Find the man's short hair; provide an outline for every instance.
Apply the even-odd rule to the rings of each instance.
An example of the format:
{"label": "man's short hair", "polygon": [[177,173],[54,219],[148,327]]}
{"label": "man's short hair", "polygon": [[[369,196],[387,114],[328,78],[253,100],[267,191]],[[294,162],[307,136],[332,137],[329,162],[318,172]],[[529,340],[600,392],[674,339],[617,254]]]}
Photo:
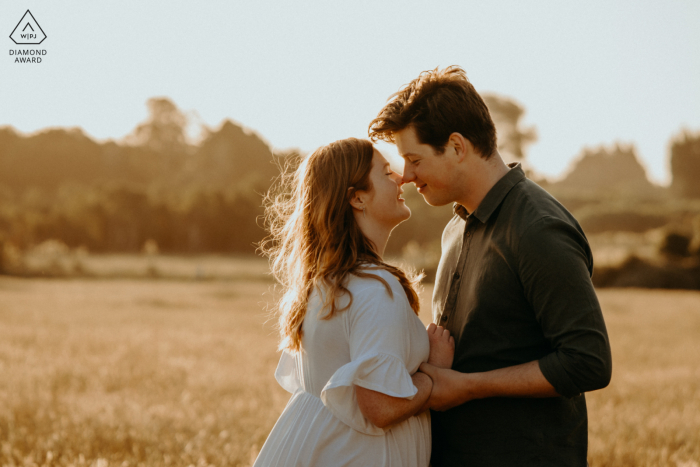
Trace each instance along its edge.
{"label": "man's short hair", "polygon": [[489,158],[496,150],[497,146],[495,126],[485,103],[468,79],[464,70],[457,66],[451,66],[441,70],[424,71],[419,76],[390,97],[388,102],[369,126],[369,137],[373,141],[381,140],[395,144],[394,134],[410,126],[414,128],[420,144],[430,144],[438,153],[443,154],[450,135],[456,132],[468,139],[484,158]]}

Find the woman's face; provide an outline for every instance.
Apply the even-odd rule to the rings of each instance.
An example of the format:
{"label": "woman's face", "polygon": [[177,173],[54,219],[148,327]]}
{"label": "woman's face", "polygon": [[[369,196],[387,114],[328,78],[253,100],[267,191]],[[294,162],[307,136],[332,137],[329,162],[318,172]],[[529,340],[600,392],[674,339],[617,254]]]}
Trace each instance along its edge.
{"label": "woman's face", "polygon": [[411,212],[401,197],[402,192],[402,176],[391,170],[390,165],[384,157],[375,149],[373,153],[372,166],[369,176],[372,188],[368,193],[365,214],[367,218],[385,227],[393,228],[410,217]]}

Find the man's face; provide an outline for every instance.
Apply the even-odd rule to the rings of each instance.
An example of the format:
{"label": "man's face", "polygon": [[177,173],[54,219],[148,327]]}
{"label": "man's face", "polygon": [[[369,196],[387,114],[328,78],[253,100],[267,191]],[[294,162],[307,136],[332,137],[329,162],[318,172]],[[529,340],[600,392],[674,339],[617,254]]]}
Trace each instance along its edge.
{"label": "man's face", "polygon": [[454,155],[454,148],[448,144],[443,154],[437,154],[432,146],[420,143],[412,126],[395,133],[394,138],[399,154],[403,157],[405,164],[403,175],[403,183],[413,182],[427,203],[433,206],[442,206],[456,201],[455,170],[456,161]]}

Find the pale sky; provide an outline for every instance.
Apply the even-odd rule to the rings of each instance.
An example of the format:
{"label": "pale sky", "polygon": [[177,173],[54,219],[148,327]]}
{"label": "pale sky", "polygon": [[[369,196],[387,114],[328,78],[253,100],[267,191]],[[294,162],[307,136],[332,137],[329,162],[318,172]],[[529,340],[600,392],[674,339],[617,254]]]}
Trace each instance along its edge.
{"label": "pale sky", "polygon": [[[619,142],[634,143],[653,181],[668,182],[668,141],[683,128],[700,131],[700,1],[452,1],[332,1],[276,2],[108,0],[93,1],[1,0],[0,5],[0,41],[5,44],[0,61],[0,123],[27,133],[48,127],[80,127],[95,139],[122,138],[146,117],[145,101],[152,96],[167,96],[186,112],[196,111],[203,122],[215,128],[227,117],[261,134],[273,147],[311,149],[348,136],[367,137],[367,126],[391,94],[424,70],[456,64],[463,67],[477,90],[511,97],[526,108],[524,124],[536,126],[539,137],[527,156],[535,170],[549,176],[561,175],[584,147]],[[8,37],[28,8],[48,37],[40,46],[18,46]],[[10,49],[33,48],[47,50],[41,64],[16,64]]]}

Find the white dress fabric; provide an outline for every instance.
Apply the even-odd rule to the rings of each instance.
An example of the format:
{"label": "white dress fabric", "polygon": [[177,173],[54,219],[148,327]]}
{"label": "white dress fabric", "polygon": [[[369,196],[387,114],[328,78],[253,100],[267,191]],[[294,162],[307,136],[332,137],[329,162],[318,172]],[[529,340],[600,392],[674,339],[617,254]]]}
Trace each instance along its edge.
{"label": "white dress fabric", "polygon": [[[418,391],[410,377],[429,356],[429,343],[425,327],[410,307],[404,291],[397,279],[386,270],[366,270],[385,279],[392,289],[393,299],[380,281],[370,278],[350,277],[347,286],[352,294],[352,304],[348,309],[337,313],[330,319],[320,319],[328,312],[322,308],[322,297],[316,290],[311,295],[303,325],[302,351],[295,355],[283,351],[275,376],[280,385],[293,394],[261,450],[254,467],[370,466],[385,467],[428,467],[431,450],[430,416],[428,411],[385,429],[378,428],[365,418],[358,406],[354,384],[395,397],[412,399]],[[346,295],[337,301],[340,306],[346,305],[349,299]]]}

